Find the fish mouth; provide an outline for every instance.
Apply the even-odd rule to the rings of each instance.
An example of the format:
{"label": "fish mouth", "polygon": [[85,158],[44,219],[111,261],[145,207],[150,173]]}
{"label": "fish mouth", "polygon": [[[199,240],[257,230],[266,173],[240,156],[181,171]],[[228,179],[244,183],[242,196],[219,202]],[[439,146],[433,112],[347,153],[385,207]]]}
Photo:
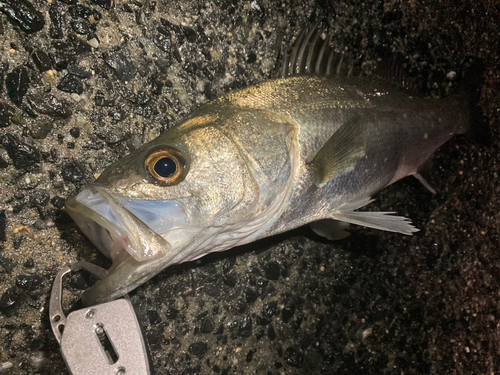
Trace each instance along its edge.
{"label": "fish mouth", "polygon": [[184,228],[188,226],[187,216],[181,205],[174,201],[157,201],[125,198],[110,194],[105,188],[98,186],[91,186],[66,200],[66,210],[82,231],[104,255],[112,259],[113,263],[108,272],[107,276],[85,292],[82,298],[85,304],[90,305],[107,301],[117,298],[127,293],[151,278],[175,260],[172,248],[178,247],[185,239],[182,234]]}

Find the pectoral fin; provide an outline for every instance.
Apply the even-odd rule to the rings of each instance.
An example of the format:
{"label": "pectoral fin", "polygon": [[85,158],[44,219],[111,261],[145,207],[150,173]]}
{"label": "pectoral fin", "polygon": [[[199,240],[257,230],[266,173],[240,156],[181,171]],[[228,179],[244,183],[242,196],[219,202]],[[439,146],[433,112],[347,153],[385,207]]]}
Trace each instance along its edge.
{"label": "pectoral fin", "polygon": [[317,234],[330,240],[340,240],[347,237],[351,234],[344,230],[350,225],[346,222],[330,219],[324,219],[322,220],[316,221],[309,224],[312,230]]}
{"label": "pectoral fin", "polygon": [[332,214],[332,218],[338,220],[353,224],[364,226],[371,228],[410,235],[420,230],[414,227],[409,219],[399,216],[392,216],[393,212],[359,212],[355,210],[373,201],[369,198],[365,198],[358,201],[352,202],[338,209]]}
{"label": "pectoral fin", "polygon": [[367,129],[366,125],[361,121],[359,117],[355,117],[344,123],[330,138],[318,152],[310,164],[315,170],[318,176],[320,187],[331,179],[339,174],[348,172],[353,170],[358,161],[365,155]]}

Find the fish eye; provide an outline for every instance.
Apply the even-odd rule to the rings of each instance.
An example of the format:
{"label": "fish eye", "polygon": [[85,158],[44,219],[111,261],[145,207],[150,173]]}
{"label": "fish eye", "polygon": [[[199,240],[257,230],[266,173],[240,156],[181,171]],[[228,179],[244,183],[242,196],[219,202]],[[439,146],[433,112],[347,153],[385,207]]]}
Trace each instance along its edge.
{"label": "fish eye", "polygon": [[163,178],[168,178],[175,174],[175,173],[177,169],[177,164],[174,159],[173,159],[169,157],[163,157],[157,161],[156,162],[153,168],[157,175],[158,175]]}
{"label": "fish eye", "polygon": [[159,182],[165,185],[173,185],[182,181],[187,173],[186,161],[181,152],[173,148],[154,150],[146,159],[145,165],[151,175]]}

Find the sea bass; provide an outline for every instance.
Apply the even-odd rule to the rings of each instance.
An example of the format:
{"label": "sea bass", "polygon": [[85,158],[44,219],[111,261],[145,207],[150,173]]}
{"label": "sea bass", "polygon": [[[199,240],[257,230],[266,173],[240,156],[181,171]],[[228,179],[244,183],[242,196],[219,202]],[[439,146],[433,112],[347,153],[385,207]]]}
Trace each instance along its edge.
{"label": "sea bass", "polygon": [[440,100],[425,99],[378,79],[337,74],[343,65],[317,30],[300,36],[293,50],[286,55],[282,76],[220,97],[194,111],[186,120],[107,168],[93,184],[67,200],[66,209],[85,235],[113,262],[106,276],[83,294],[83,303],[94,304],[117,298],[144,283],[170,265],[197,259],[212,252],[219,252],[308,224],[319,234],[331,239],[347,236],[343,230],[349,223],[410,235],[418,230],[407,219],[388,212],[356,211],[370,202],[372,196],[385,187],[408,175],[418,175],[418,169],[438,148],[455,134],[462,133],[468,128],[471,111],[465,92]]}

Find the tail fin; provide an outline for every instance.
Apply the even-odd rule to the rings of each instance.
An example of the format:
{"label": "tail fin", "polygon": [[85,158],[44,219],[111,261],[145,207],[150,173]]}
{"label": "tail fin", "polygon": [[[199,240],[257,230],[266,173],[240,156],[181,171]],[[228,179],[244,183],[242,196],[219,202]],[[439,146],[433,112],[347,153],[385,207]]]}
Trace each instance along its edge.
{"label": "tail fin", "polygon": [[492,139],[489,122],[489,118],[484,115],[480,105],[482,89],[484,82],[485,67],[483,62],[477,58],[471,62],[464,74],[462,81],[463,81],[461,90],[465,91],[468,97],[469,101],[470,124],[466,134],[474,141],[482,145],[487,146],[491,145]]}

